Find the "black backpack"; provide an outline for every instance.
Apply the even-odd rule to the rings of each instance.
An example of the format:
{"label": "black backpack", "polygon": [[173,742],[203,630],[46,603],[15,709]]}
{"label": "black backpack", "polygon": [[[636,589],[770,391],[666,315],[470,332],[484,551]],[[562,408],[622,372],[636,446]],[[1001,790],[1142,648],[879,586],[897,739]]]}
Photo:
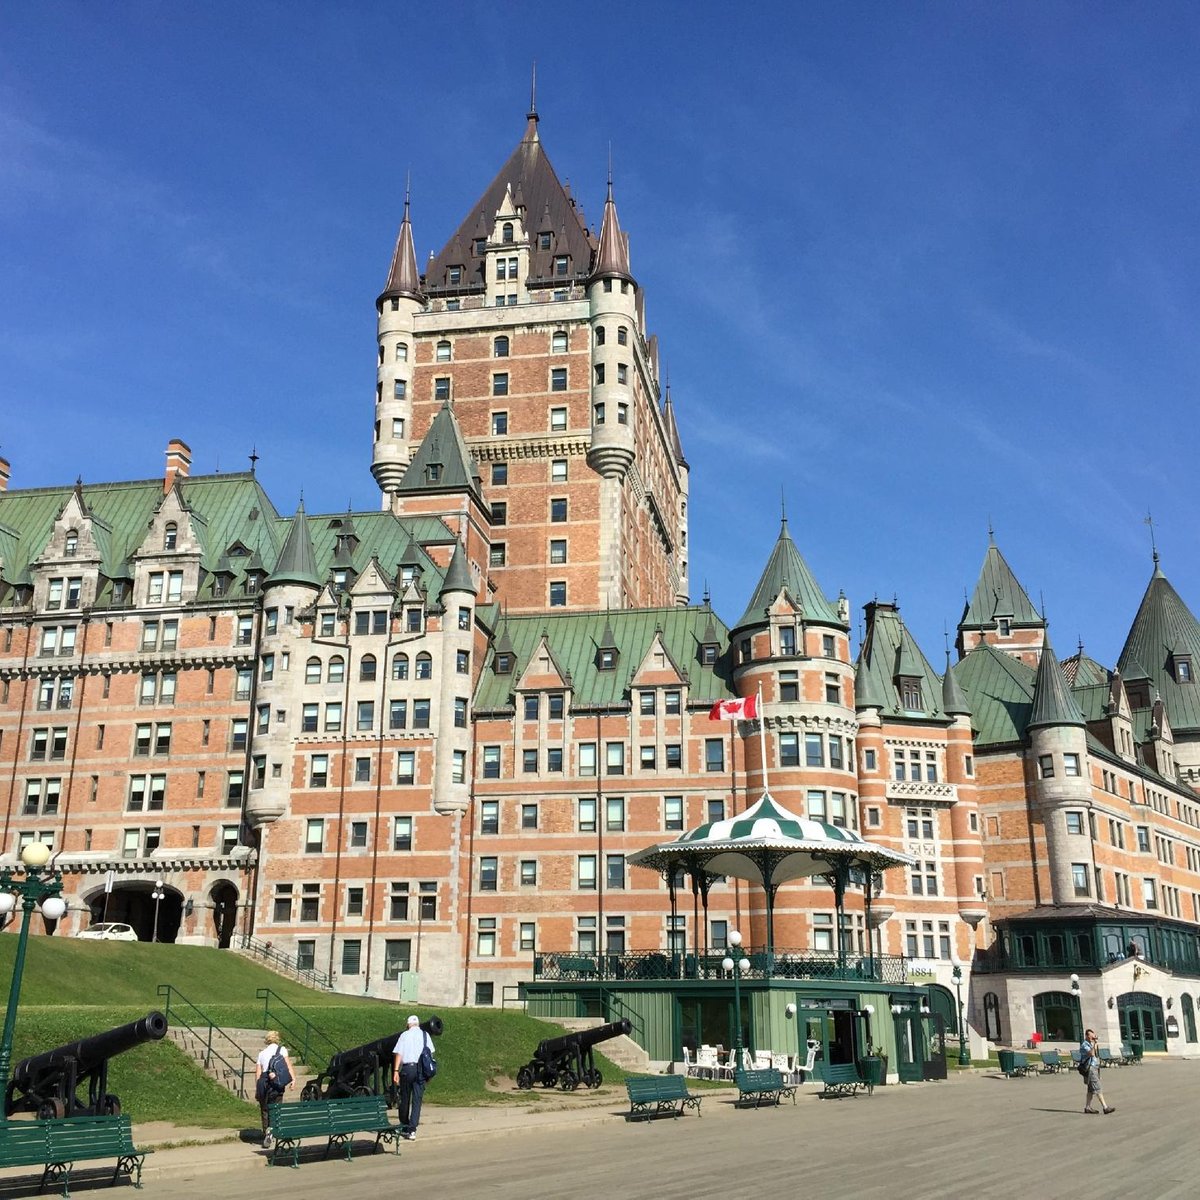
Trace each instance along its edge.
{"label": "black backpack", "polygon": [[266,1074],[271,1081],[269,1085],[271,1090],[281,1092],[292,1083],[293,1077],[287,1059],[278,1049],[269,1062]]}

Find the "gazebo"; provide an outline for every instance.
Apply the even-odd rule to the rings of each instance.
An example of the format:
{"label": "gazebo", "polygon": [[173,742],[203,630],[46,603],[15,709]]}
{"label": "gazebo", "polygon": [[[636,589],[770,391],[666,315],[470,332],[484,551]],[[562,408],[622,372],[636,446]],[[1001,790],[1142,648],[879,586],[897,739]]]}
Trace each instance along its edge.
{"label": "gazebo", "polygon": [[[836,911],[836,952],[839,971],[845,969],[844,908],[846,888],[853,884],[864,888],[866,922],[869,929],[877,874],[890,867],[913,863],[912,856],[865,841],[856,831],[794,815],[767,793],[742,814],[703,824],[671,841],[660,843],[626,857],[631,864],[660,872],[667,880],[673,919],[677,911],[677,881],[680,871],[691,877],[693,895],[703,901],[707,930],[708,892],[713,881],[726,877],[743,879],[762,887],[766,898],[767,924],[765,974],[771,975],[774,959],[774,910],[776,893],[782,884],[805,878],[823,877],[833,889]],[[870,968],[873,975],[873,949],[868,939]]]}

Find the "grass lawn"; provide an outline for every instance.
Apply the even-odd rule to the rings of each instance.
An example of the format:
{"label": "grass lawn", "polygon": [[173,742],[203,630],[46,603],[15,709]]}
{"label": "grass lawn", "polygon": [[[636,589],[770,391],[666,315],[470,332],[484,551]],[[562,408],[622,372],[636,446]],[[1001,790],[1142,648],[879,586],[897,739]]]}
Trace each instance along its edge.
{"label": "grass lawn", "polygon": [[[410,1010],[425,1018],[435,1010],[315,991],[286,979],[230,952],[198,947],[34,937],[29,940],[14,1047],[14,1061],[136,1019],[165,1004],[155,989],[168,982],[217,1024],[227,1027],[264,1028],[263,1002],[254,998],[258,988],[270,988],[341,1049],[399,1033]],[[515,1011],[456,1009],[436,1010],[446,1029],[437,1041],[439,1072],[427,1091],[428,1103],[455,1105],[534,1101],[546,1092],[489,1091],[489,1080],[513,1078],[543,1038],[561,1035],[562,1028]],[[257,1123],[257,1107],[239,1100],[207,1077],[166,1039],[117,1056],[109,1064],[109,1090],[120,1096],[124,1111],[137,1120],[157,1119],[210,1127],[254,1127]],[[272,1005],[271,1022],[285,1032],[285,1045],[300,1050],[300,1021],[280,1006]],[[0,981],[10,978],[17,938],[0,937]],[[597,1054],[606,1082],[620,1083],[624,1072]],[[324,1042],[309,1058],[317,1070],[326,1064]]]}

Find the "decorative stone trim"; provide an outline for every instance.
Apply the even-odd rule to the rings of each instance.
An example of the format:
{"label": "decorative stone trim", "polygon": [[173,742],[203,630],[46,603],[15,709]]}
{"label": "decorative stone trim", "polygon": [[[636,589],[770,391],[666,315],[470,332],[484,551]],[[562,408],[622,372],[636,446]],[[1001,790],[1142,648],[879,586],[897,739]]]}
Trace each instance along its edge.
{"label": "decorative stone trim", "polygon": [[919,801],[923,803],[954,804],[959,800],[956,785],[940,782],[910,781],[889,780],[886,785],[886,799],[904,802]]}

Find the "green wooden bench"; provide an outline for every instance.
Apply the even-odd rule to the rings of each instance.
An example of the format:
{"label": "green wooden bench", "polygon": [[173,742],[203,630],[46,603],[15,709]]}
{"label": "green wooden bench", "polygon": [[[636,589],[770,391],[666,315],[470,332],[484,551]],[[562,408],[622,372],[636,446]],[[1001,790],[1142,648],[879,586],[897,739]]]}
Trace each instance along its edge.
{"label": "green wooden bench", "polygon": [[357,1133],[375,1133],[374,1152],[378,1150],[381,1141],[395,1141],[398,1154],[400,1126],[389,1121],[386,1100],[383,1096],[358,1096],[335,1099],[284,1103],[278,1102],[269,1105],[269,1124],[275,1142],[270,1164],[275,1165],[281,1153],[291,1154],[293,1167],[298,1167],[300,1144],[304,1138],[327,1137],[326,1158],[335,1145],[343,1147],[347,1162],[352,1160],[353,1137]]}
{"label": "green wooden bench", "polygon": [[702,1097],[689,1093],[684,1076],[676,1075],[658,1076],[631,1076],[626,1079],[626,1088],[631,1107],[629,1115],[630,1120],[642,1117],[651,1118],[666,1114],[675,1117],[681,1116],[687,1107],[694,1108],[699,1117]]}
{"label": "green wooden bench", "polygon": [[77,1162],[109,1158],[117,1159],[111,1182],[115,1183],[122,1174],[130,1176],[136,1188],[140,1188],[142,1167],[147,1151],[138,1150],[133,1144],[131,1119],[127,1116],[84,1116],[31,1122],[11,1121],[0,1123],[0,1166],[11,1167],[42,1164],[44,1168],[39,1190],[49,1183],[61,1184],[63,1198],[69,1198],[71,1172]]}
{"label": "green wooden bench", "polygon": [[784,1082],[781,1071],[774,1068],[761,1068],[749,1070],[739,1070],[736,1074],[736,1081],[739,1093],[739,1103],[753,1099],[755,1108],[760,1107],[763,1101],[779,1105],[784,1094],[790,1096],[795,1104],[795,1087]]}
{"label": "green wooden bench", "polygon": [[1063,1059],[1057,1050],[1040,1051],[1042,1063],[1039,1073],[1046,1074],[1058,1073],[1067,1070],[1067,1061]]}
{"label": "green wooden bench", "polygon": [[873,1086],[859,1076],[856,1066],[850,1062],[841,1064],[825,1064],[820,1068],[825,1086],[820,1094],[822,1098],[855,1095],[860,1088],[866,1088],[869,1096],[873,1094]]}

